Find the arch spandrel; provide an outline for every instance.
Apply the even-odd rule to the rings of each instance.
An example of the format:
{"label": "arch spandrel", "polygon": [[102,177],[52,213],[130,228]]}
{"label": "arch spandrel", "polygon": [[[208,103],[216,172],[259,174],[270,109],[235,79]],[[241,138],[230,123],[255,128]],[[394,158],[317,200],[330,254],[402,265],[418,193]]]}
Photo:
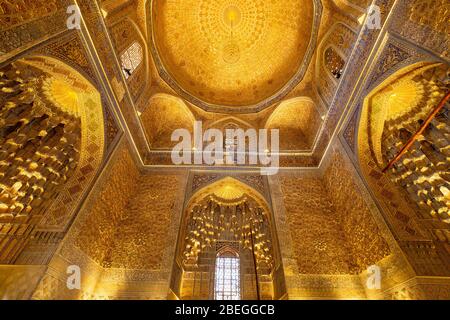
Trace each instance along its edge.
{"label": "arch spandrel", "polygon": [[281,102],[269,117],[266,122],[265,127],[267,129],[276,129],[280,130],[280,149],[284,151],[308,150],[312,148],[318,131],[322,123],[322,120],[314,102],[310,97],[297,97]]}
{"label": "arch spandrel", "polygon": [[170,149],[177,144],[171,140],[171,136],[174,130],[181,129],[185,129],[192,133],[194,127],[195,117],[186,104],[181,98],[167,94],[156,94],[151,97],[147,106],[143,111],[140,117],[140,119],[146,133],[151,149]]}

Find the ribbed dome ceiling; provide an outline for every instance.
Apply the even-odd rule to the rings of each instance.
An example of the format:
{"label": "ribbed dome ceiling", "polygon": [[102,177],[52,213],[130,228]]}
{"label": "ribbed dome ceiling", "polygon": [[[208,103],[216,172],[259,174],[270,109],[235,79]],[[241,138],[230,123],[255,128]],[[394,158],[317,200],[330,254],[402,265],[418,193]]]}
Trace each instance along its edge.
{"label": "ribbed dome ceiling", "polygon": [[168,0],[153,2],[153,34],[156,51],[162,67],[175,85],[188,94],[208,104],[228,106],[241,106],[254,105],[274,96],[293,79],[304,62],[313,27],[314,4],[312,0],[256,0],[252,1],[242,0]]}

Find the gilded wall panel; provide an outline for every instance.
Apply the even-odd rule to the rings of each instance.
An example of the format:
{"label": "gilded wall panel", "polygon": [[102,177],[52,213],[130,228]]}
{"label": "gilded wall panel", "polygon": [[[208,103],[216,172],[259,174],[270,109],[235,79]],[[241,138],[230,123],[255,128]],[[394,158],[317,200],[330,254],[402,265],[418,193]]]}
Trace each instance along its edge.
{"label": "gilded wall panel", "polygon": [[136,190],[136,183],[139,173],[128,150],[122,148],[118,159],[115,164],[111,169],[110,178],[98,196],[95,202],[90,209],[91,214],[87,215],[84,224],[80,228],[75,244],[89,256],[99,264],[103,264],[105,258],[114,239],[116,228],[126,211],[126,206],[131,196],[135,194]]}
{"label": "gilded wall panel", "polygon": [[295,256],[298,266],[298,270],[300,274],[352,274],[356,271],[353,259],[349,253],[349,248],[346,242],[345,235],[339,222],[336,210],[328,195],[324,185],[320,179],[310,178],[294,178],[282,177],[281,181],[287,220],[292,239]]}
{"label": "gilded wall panel", "polygon": [[382,236],[381,233],[363,196],[355,182],[352,174],[344,160],[342,154],[336,152],[331,157],[330,166],[325,170],[324,179],[324,183],[328,192],[337,210],[336,211],[346,239],[351,245],[352,258],[354,259],[358,273],[362,272],[370,266],[375,264],[390,254],[390,249],[386,241]]}
{"label": "gilded wall panel", "polygon": [[174,205],[177,188],[179,187],[179,177],[167,175],[163,176],[153,175],[142,175],[137,182],[137,189],[128,202],[125,208],[116,228],[113,243],[103,264],[104,267],[136,269],[158,270],[162,268],[164,252],[169,245],[167,241],[173,214],[172,209]]}

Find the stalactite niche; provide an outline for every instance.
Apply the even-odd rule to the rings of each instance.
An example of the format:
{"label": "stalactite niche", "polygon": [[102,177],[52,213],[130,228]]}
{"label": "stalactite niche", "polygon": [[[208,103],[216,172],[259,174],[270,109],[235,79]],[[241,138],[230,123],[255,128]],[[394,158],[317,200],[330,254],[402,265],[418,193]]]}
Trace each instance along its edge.
{"label": "stalactite niche", "polygon": [[81,139],[80,134],[80,119],[53,107],[39,92],[44,77],[38,75],[40,71],[33,72],[29,66],[26,71],[15,64],[0,73],[1,79],[0,85],[2,90],[0,116],[1,120],[0,142],[1,146],[0,157],[0,171],[2,204],[1,211],[3,216],[18,217],[28,215],[34,209],[39,213],[44,207],[45,200],[51,199],[53,194],[58,190],[58,186],[66,182],[73,173],[78,163]]}
{"label": "stalactite niche", "polygon": [[272,269],[273,265],[273,252],[272,241],[267,211],[253,200],[245,195],[238,199],[230,200],[224,199],[212,194],[199,203],[194,206],[190,212],[186,229],[185,245],[183,255],[183,264],[197,264],[201,252],[206,249],[215,248],[216,244],[220,242],[227,242],[239,244],[240,249],[254,251],[257,264],[260,268],[265,268]]}
{"label": "stalactite niche", "polygon": [[172,290],[181,300],[204,299],[216,299],[221,296],[230,296],[230,292],[226,293],[222,292],[221,273],[217,271],[224,257],[236,259],[239,270],[227,271],[228,276],[233,273],[239,286],[234,293],[240,293],[231,296],[246,300],[254,300],[265,299],[270,300],[279,298],[279,293],[283,291],[284,275],[277,271],[282,270],[282,266],[273,218],[269,205],[262,194],[239,180],[230,177],[226,177],[211,184],[196,192],[190,199],[186,206],[184,218],[181,225],[177,252],[172,279]]}

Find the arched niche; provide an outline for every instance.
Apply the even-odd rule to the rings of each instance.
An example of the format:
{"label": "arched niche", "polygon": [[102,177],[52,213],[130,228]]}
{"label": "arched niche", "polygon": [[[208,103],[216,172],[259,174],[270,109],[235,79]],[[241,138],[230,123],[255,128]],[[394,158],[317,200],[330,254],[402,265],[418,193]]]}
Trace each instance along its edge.
{"label": "arched niche", "polygon": [[257,191],[241,181],[230,177],[226,177],[210,184],[199,190],[187,201],[181,223],[171,284],[171,290],[179,299],[201,299],[210,300],[215,298],[215,280],[216,260],[220,253],[228,250],[233,252],[240,258],[240,272],[239,276],[240,290],[240,299],[246,300],[265,299],[278,299],[285,294],[284,290],[284,279],[273,217],[270,207],[264,197]]}
{"label": "arched niche", "polygon": [[265,129],[280,129],[280,147],[281,151],[286,151],[307,150],[312,148],[315,139],[322,122],[320,115],[314,102],[310,97],[297,97],[283,102],[275,109],[266,122]]}
{"label": "arched niche", "polygon": [[[449,89],[445,79],[448,75],[448,66],[441,63],[419,62],[399,70],[375,88],[365,98],[360,118],[358,133],[358,157],[361,170],[370,188],[384,210],[387,220],[400,240],[431,240],[441,242],[449,242],[449,222],[448,215],[449,199],[443,186],[448,185],[449,176],[445,169],[448,164],[448,106],[435,116],[423,134],[416,135],[423,123],[438,105]],[[398,155],[403,147],[415,135],[415,142],[403,156],[388,169],[388,164]],[[431,225],[427,221],[436,221]]]}
{"label": "arched niche", "polygon": [[[31,238],[36,242],[52,233],[65,232],[87,190],[97,173],[102,163],[104,151],[104,119],[100,94],[89,80],[73,68],[54,58],[46,56],[30,56],[16,61],[3,67],[0,72],[2,90],[0,115],[1,127],[1,154],[0,177],[2,205],[0,216],[0,227],[5,246],[0,249],[1,262],[8,264],[18,263],[25,264],[30,262],[29,258],[22,256]],[[32,263],[45,264],[51,253],[46,252],[32,258],[44,259]]]}
{"label": "arched niche", "polygon": [[148,105],[142,113],[140,117],[143,126],[151,149],[154,150],[169,150],[179,142],[172,142],[171,137],[174,130],[181,129],[185,129],[192,133],[195,120],[194,116],[182,99],[168,94],[154,94],[148,103]]}

